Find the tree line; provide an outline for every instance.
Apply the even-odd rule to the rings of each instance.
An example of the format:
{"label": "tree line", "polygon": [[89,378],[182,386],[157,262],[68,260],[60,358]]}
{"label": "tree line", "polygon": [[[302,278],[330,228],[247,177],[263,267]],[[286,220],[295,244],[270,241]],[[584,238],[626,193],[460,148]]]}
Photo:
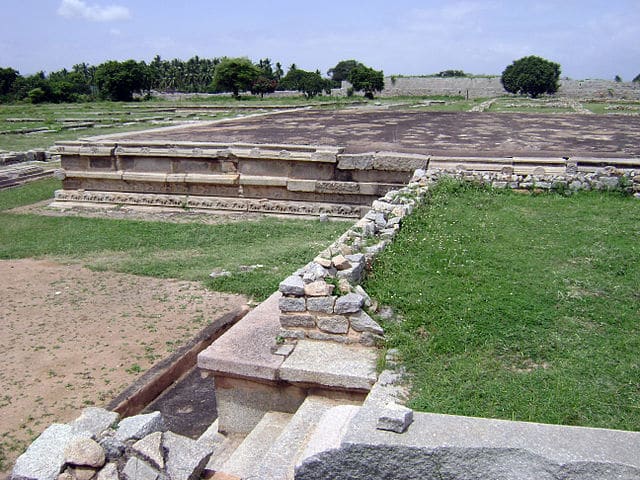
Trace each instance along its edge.
{"label": "tree line", "polygon": [[74,65],[71,70],[64,69],[46,74],[42,71],[32,75],[24,76],[11,67],[0,68],[0,102],[26,101],[33,103],[51,102],[58,103],[99,100],[132,101],[134,94],[150,95],[151,91],[195,93],[218,93],[229,92],[238,99],[242,91],[261,96],[278,90],[297,90],[310,98],[340,86],[342,80],[350,80],[354,91],[359,91],[369,98],[384,88],[383,73],[354,60],[343,60],[327,72],[327,77],[323,77],[319,70],[305,71],[292,64],[285,73],[281,64],[266,58],[254,63],[247,58],[230,58],[226,57],[209,59],[195,56],[186,61],[178,59],[165,60],[158,55],[150,62],[130,60],[122,61],[108,61],[96,66],[83,63]]}

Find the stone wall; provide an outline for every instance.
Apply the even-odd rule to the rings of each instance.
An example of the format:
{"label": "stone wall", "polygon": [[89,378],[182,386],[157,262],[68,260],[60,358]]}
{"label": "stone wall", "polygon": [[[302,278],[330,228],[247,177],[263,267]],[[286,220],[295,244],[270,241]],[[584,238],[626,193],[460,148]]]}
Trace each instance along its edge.
{"label": "stone wall", "polygon": [[[414,207],[425,200],[430,185],[444,177],[484,184],[497,188],[568,191],[587,190],[611,190],[624,191],[640,199],[640,162],[613,160],[614,165],[594,166],[585,159],[581,162],[562,159],[548,162],[547,168],[530,166],[518,167],[519,172],[515,171],[513,165],[505,165],[499,162],[487,163],[487,159],[450,159],[439,158],[427,169],[416,169],[409,185],[398,190],[393,190],[372,204],[371,210],[329,247],[323,251],[311,262],[280,283],[279,290],[283,295],[280,302],[281,339],[291,342],[306,339],[344,343],[358,343],[371,346],[382,340],[384,331],[366,312],[377,308],[360,284],[374,258],[390,244],[398,231],[405,216],[411,213]],[[481,160],[485,163],[474,163],[473,160]]]}
{"label": "stone wall", "polygon": [[[385,87],[380,96],[387,97],[391,96],[426,95],[459,95],[471,98],[478,98],[502,96],[506,94],[499,77],[458,78],[420,77],[385,77]],[[565,80],[560,80],[560,88],[556,96],[580,99],[617,99],[640,100],[640,83],[626,82],[618,82],[603,80]]]}

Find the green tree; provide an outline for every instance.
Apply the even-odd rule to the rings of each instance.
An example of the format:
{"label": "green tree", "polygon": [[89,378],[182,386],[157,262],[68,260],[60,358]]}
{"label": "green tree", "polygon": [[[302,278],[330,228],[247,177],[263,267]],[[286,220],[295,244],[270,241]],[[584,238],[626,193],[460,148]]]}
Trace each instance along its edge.
{"label": "green tree", "polygon": [[131,101],[133,98],[133,93],[142,91],[149,88],[150,84],[149,70],[145,62],[137,62],[134,60],[128,60],[123,62],[113,61],[109,61],[102,64],[97,67],[95,73],[95,80],[101,95],[105,98],[117,101]]}
{"label": "green tree", "polygon": [[223,91],[232,92],[234,98],[239,98],[240,91],[249,91],[261,73],[261,70],[257,67],[247,58],[223,58],[215,69],[212,85],[216,91]]}
{"label": "green tree", "polygon": [[322,78],[322,76],[317,72],[311,72],[299,70],[297,71],[301,72],[298,76],[297,89],[303,93],[307,98],[311,98],[322,93],[324,91],[330,91],[332,84],[330,80]]}
{"label": "green tree", "polygon": [[617,84],[618,83],[622,82],[622,78],[618,75],[615,75],[614,80]]}
{"label": "green tree", "polygon": [[384,77],[382,71],[378,71],[361,64],[351,70],[349,76],[349,80],[353,87],[357,91],[363,91],[366,98],[373,99],[375,92],[381,92],[384,88]]}
{"label": "green tree", "polygon": [[277,80],[261,75],[256,78],[251,87],[251,93],[255,95],[260,95],[262,99],[266,93],[271,93],[275,91],[278,85]]}
{"label": "green tree", "polygon": [[12,68],[9,67],[5,68],[0,68],[0,97],[7,97],[13,90],[14,85],[16,81],[20,76],[19,72]]}
{"label": "green tree", "polygon": [[501,81],[506,91],[515,94],[527,94],[534,98],[542,94],[552,94],[556,93],[559,87],[560,65],[537,56],[527,56],[515,61],[504,70],[501,77]]}
{"label": "green tree", "polygon": [[640,82],[640,74],[638,74],[632,81],[632,82],[636,82],[636,83]]}
{"label": "green tree", "polygon": [[351,59],[349,60],[343,60],[339,62],[332,68],[327,71],[327,75],[332,78],[331,79],[338,88],[343,80],[348,80],[350,74],[352,70],[362,64],[355,60]]}

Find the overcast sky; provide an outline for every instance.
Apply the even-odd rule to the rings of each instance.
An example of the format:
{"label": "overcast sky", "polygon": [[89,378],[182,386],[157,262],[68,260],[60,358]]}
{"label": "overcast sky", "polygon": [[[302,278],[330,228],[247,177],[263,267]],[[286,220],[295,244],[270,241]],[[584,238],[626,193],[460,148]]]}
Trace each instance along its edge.
{"label": "overcast sky", "polygon": [[431,74],[447,69],[457,69],[476,74],[498,74],[515,59],[534,54],[562,64],[562,75],[575,79],[598,78],[612,79],[616,74],[628,81],[640,73],[640,0],[548,0],[528,1],[512,0],[462,1],[370,0],[361,2],[325,0],[184,0],[0,0],[0,67],[12,67],[24,74],[70,68],[77,63],[85,62],[96,65],[110,59],[123,60],[131,58],[149,61],[158,53],[164,59],[199,57],[246,56],[255,61],[266,56],[286,67],[295,62],[299,68],[326,71],[340,60],[354,58],[387,74]]}

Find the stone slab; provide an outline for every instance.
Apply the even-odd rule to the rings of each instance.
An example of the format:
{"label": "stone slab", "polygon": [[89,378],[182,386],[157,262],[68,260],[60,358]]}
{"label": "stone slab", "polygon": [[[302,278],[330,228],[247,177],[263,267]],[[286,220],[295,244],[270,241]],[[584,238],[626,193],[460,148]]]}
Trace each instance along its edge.
{"label": "stone slab", "polygon": [[270,349],[279,333],[280,327],[280,317],[279,303],[281,292],[276,292],[254,309],[198,356],[198,367],[215,372],[214,373],[244,378],[268,380],[277,380],[277,372],[283,361],[282,356],[272,354]]}
{"label": "stone slab", "polygon": [[359,390],[369,390],[376,380],[376,363],[377,355],[375,350],[364,348],[354,345],[348,345],[300,340],[294,351],[285,361],[279,371],[280,378],[289,382],[310,384],[332,388],[341,388]]}

